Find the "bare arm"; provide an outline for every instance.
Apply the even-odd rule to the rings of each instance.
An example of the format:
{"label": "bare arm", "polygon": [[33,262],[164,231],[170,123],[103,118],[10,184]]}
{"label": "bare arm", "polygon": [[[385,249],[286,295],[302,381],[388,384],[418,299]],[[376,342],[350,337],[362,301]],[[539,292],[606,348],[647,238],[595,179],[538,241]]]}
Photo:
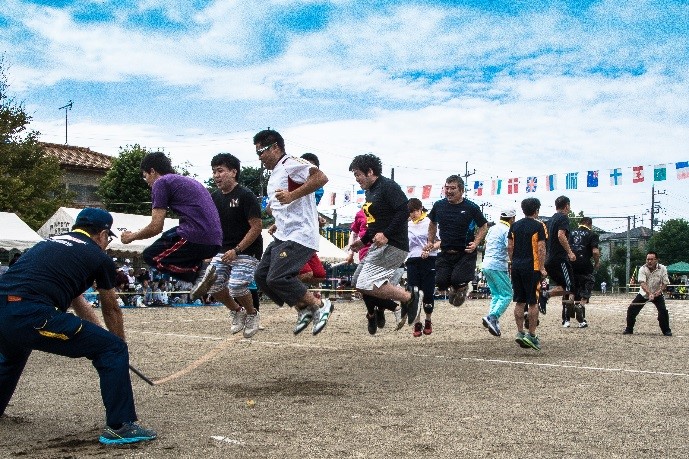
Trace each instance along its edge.
{"label": "bare arm", "polygon": [[[470,253],[475,251],[487,233],[488,227],[487,223],[479,228],[477,232],[474,240],[468,244],[465,250],[466,252]],[[429,229],[430,231],[430,226]]]}
{"label": "bare arm", "polygon": [[153,208],[152,211],[152,218],[150,223],[145,227],[135,232],[129,231],[125,231],[121,234],[120,239],[122,243],[127,244],[133,241],[138,240],[146,239],[160,234],[163,230],[166,213],[166,209]]}
{"label": "bare arm", "polygon": [[86,300],[82,294],[72,300],[71,305],[70,305],[75,312],[77,316],[83,319],[93,323],[98,326],[103,327],[103,326],[95,313],[92,305],[86,301]]}
{"label": "bare arm", "polygon": [[99,289],[101,309],[106,327],[110,331],[124,340],[125,340],[125,336],[123,319],[123,315],[121,310],[117,303],[117,297],[115,289],[103,290],[105,289]]}
{"label": "bare arm", "polygon": [[424,249],[429,251],[433,250],[433,244],[434,244],[436,240],[437,230],[437,223],[430,221],[428,229],[427,244],[424,248]]}
{"label": "bare arm", "polygon": [[560,229],[557,234],[558,240],[566,252],[570,261],[576,260],[576,256],[571,249],[565,230]]}
{"label": "bare arm", "polygon": [[314,167],[310,169],[310,174],[307,180],[300,186],[293,191],[277,190],[274,197],[282,204],[288,204],[302,197],[309,195],[325,185],[328,181],[327,176],[319,169]]}

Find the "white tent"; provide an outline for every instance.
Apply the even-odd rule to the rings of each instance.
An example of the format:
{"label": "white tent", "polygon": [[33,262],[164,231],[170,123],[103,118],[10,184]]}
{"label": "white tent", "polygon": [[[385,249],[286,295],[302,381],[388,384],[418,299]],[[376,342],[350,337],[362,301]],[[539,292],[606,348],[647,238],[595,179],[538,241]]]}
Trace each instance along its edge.
{"label": "white tent", "polygon": [[7,250],[13,249],[24,250],[30,248],[38,242],[44,239],[32,229],[14,213],[0,212],[0,248]]}
{"label": "white tent", "polygon": [[[108,245],[108,250],[113,252],[130,253],[140,254],[160,236],[158,235],[148,239],[135,241],[129,244],[123,244],[119,239],[119,235],[126,230],[135,231],[144,227],[150,223],[151,219],[150,214],[146,216],[113,212],[109,212],[113,217],[113,226],[112,231],[118,236]],[[69,208],[62,207],[38,230],[38,234],[46,238],[65,233],[70,231],[78,214],[83,209]],[[178,225],[178,219],[174,219],[166,218],[164,224],[164,231],[169,229]]]}
{"label": "white tent", "polygon": [[[324,237],[320,236],[318,255],[321,261],[333,263],[343,261],[348,257],[348,253],[339,248],[334,244]],[[263,252],[269,244],[269,243],[273,241],[273,237],[269,235],[267,229],[262,229],[263,245]]]}

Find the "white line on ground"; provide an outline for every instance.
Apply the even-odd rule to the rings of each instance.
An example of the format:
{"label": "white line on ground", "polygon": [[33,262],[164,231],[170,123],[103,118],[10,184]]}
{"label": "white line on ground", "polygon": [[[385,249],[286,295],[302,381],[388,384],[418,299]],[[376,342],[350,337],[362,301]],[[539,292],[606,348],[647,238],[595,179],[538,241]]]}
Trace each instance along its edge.
{"label": "white line on ground", "polygon": [[238,440],[223,436],[212,436],[209,438],[219,441],[231,444],[242,446],[244,445],[244,443]]}
{"label": "white line on ground", "polygon": [[212,336],[196,335],[181,334],[173,333],[166,333],[143,331],[128,331],[128,333],[138,333],[151,335],[168,336],[179,337],[184,338],[203,339],[216,341],[220,341],[226,339],[223,337]]}

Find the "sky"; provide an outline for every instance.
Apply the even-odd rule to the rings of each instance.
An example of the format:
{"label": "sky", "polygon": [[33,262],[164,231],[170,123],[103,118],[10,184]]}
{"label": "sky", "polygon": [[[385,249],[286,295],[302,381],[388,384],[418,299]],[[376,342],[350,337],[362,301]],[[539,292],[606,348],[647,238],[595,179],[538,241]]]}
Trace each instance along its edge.
{"label": "sky", "polygon": [[[467,197],[481,205],[489,219],[495,219],[503,207],[516,207],[527,196],[541,199],[541,215],[552,215],[556,196],[569,195],[573,210],[595,217],[594,225],[612,231],[626,231],[628,215],[636,217],[636,226],[649,226],[652,195],[659,204],[657,219],[689,218],[689,179],[677,180],[676,164],[689,160],[689,1],[580,1],[365,1],[265,0],[261,2],[184,0],[64,1],[4,0],[0,13],[0,51],[11,94],[32,117],[30,128],[39,131],[44,142],[65,143],[65,111],[68,143],[116,157],[122,147],[135,144],[170,154],[174,164],[188,163],[188,169],[202,181],[210,177],[210,159],[219,152],[231,152],[246,166],[260,166],[252,142],[253,134],[270,126],[284,136],[288,154],[316,153],[329,180],[320,210],[327,214],[337,208],[340,221],[351,219],[353,205],[344,206],[344,193],[358,189],[348,167],[355,154],[372,153],[382,158],[384,175],[394,177],[404,190],[431,185],[433,200],[448,175],[469,173]],[[667,166],[667,180],[653,182],[655,165]],[[519,194],[505,194],[509,178],[520,178]],[[578,189],[566,189],[566,173],[578,172]],[[587,171],[599,172],[599,187],[586,187]],[[633,168],[644,165],[644,182],[632,183]],[[621,185],[610,186],[610,170],[620,168]],[[545,191],[545,176],[557,175],[557,189]],[[538,177],[536,193],[524,193],[530,176]],[[491,194],[492,180],[503,179],[502,194]],[[484,182],[481,197],[473,192],[474,181]],[[336,206],[329,206],[329,193],[336,193]],[[72,110],[58,109],[72,100]]]}

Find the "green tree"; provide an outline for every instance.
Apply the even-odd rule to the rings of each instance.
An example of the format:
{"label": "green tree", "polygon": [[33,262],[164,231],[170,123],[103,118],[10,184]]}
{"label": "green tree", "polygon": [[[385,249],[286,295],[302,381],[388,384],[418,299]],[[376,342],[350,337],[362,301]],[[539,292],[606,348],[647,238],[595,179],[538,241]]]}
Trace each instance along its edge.
{"label": "green tree", "polygon": [[667,265],[682,261],[689,262],[689,249],[686,247],[689,240],[689,222],[683,219],[670,219],[663,224],[660,230],[654,233],[649,242],[649,249],[657,252],[662,264]]}
{"label": "green tree", "polygon": [[136,144],[131,146],[121,147],[117,158],[113,161],[113,165],[104,178],[101,180],[98,193],[107,208],[112,211],[117,212],[146,215],[151,215],[151,196],[149,187],[142,177],[140,166],[142,158],[151,151]]}
{"label": "green tree", "polygon": [[26,129],[32,118],[25,112],[24,107],[8,95],[8,87],[3,60],[0,56],[0,211],[15,213],[31,227],[37,230],[60,206],[69,206],[71,195],[64,186],[58,160],[45,154],[44,150],[38,142],[39,132]]}

